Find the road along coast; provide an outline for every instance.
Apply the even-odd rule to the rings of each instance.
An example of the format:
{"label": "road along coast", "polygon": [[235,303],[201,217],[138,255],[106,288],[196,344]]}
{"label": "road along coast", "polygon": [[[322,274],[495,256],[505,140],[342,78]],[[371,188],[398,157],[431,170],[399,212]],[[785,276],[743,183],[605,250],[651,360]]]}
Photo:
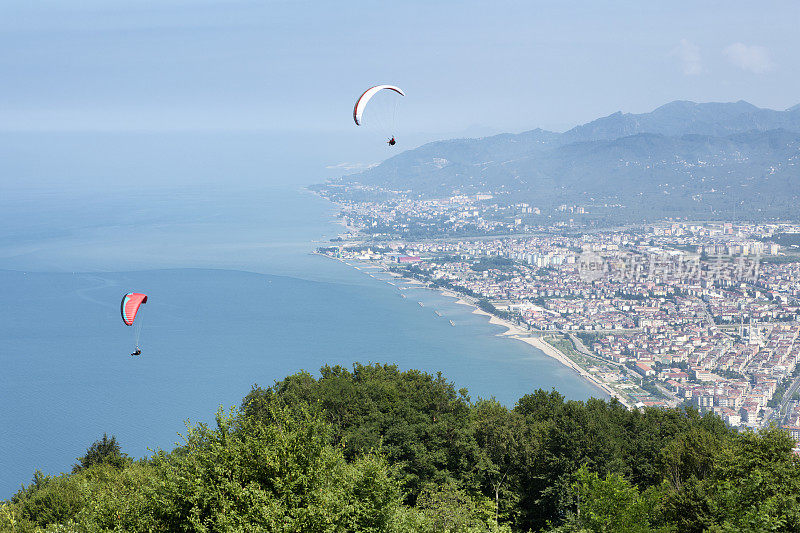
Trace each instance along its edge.
{"label": "road along coast", "polygon": [[455,303],[474,307],[473,313],[490,317],[489,323],[506,327],[508,331],[498,334],[522,341],[536,348],[576,372],[587,381],[620,401],[626,407],[631,408],[629,401],[607,384],[577,364],[561,351],[544,341],[540,336],[532,335],[526,330],[511,322],[498,317],[480,309],[457,293],[447,290],[441,290],[443,295],[459,298]]}

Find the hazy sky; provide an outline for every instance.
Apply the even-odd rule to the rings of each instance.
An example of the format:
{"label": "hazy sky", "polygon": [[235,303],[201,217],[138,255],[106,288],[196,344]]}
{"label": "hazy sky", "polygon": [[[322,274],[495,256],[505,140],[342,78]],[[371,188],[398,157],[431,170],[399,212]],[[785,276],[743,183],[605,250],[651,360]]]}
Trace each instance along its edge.
{"label": "hazy sky", "polygon": [[350,129],[353,99],[371,83],[396,83],[408,92],[402,108],[404,128],[429,135],[463,132],[475,125],[497,131],[519,131],[539,126],[561,130],[615,111],[644,112],[672,100],[729,101],[744,99],[759,106],[781,109],[800,103],[800,2],[681,1],[584,2],[383,0],[379,2],[187,0],[4,0],[0,9],[0,130],[90,129],[117,130],[244,129],[318,131]]}

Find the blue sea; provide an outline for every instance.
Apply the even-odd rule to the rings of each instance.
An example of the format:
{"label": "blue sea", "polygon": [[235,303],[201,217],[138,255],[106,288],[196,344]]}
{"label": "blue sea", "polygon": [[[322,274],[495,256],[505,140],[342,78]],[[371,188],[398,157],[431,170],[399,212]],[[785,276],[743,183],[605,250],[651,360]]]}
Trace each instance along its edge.
{"label": "blue sea", "polygon": [[[241,166],[242,143],[204,137],[168,158],[158,151],[170,142],[138,138],[139,149],[112,150],[116,145],[103,136],[89,148],[70,135],[6,139],[0,203],[0,499],[9,497],[38,470],[51,475],[70,470],[77,457],[105,433],[116,436],[126,453],[137,458],[175,445],[187,420],[209,422],[218,408],[238,405],[254,383],[264,386],[302,369],[316,374],[322,365],[378,362],[442,373],[476,398],[493,396],[508,406],[538,388],[554,388],[570,399],[608,396],[526,343],[497,336],[503,329],[450,298],[425,288],[397,288],[385,273],[357,268],[311,253],[343,229],[335,222],[337,207],[305,190],[303,185],[324,179],[326,164],[338,163],[329,153],[304,158],[281,147],[272,147],[273,160],[253,168]],[[120,319],[119,300],[129,291],[145,292],[149,301],[140,309],[142,356],[133,358],[134,334]],[[136,172],[149,172],[144,184],[136,180]],[[259,146],[258,140],[248,137],[246,146]],[[154,167],[142,168],[142,158]]]}

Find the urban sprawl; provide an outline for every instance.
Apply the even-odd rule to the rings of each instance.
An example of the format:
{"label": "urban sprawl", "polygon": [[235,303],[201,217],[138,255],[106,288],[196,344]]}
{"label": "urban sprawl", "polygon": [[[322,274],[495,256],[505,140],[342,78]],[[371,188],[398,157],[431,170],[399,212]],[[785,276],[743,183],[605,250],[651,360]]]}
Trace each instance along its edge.
{"label": "urban sprawl", "polygon": [[418,201],[400,196],[373,202],[336,199],[342,206],[341,218],[350,230],[319,252],[347,261],[365,261],[377,264],[399,276],[455,293],[515,326],[527,336],[536,336],[557,350],[585,375],[631,407],[693,405],[703,412],[714,411],[730,425],[756,428],[774,423],[784,427],[800,440],[800,338],[800,246],[774,238],[800,234],[799,225],[783,223],[705,222],[675,221],[610,229],[580,227],[568,216],[586,212],[586,207],[561,205],[548,211],[523,203],[501,206],[488,194]]}

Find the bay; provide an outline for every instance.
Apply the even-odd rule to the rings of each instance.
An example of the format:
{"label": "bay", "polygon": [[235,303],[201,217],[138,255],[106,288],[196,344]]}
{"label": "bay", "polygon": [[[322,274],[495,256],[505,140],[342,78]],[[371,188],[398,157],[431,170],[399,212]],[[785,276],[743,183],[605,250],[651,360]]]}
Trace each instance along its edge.
{"label": "bay", "polygon": [[[0,498],[8,498],[38,470],[51,475],[70,470],[77,457],[105,433],[116,436],[127,454],[140,458],[156,448],[171,449],[188,421],[213,422],[215,410],[238,405],[254,383],[264,386],[302,369],[315,374],[325,364],[381,363],[442,373],[458,387],[467,387],[473,399],[493,396],[508,406],[536,388],[554,388],[572,400],[607,396],[526,343],[496,336],[504,330],[440,293],[419,287],[403,290],[363,271],[311,252],[343,229],[335,221],[336,207],[302,189],[295,179],[261,185],[199,186],[194,184],[82,190],[60,187],[6,188],[0,198],[0,450]],[[149,301],[143,308],[142,357],[131,357],[134,333],[119,320],[119,299],[132,290],[148,293]]]}

